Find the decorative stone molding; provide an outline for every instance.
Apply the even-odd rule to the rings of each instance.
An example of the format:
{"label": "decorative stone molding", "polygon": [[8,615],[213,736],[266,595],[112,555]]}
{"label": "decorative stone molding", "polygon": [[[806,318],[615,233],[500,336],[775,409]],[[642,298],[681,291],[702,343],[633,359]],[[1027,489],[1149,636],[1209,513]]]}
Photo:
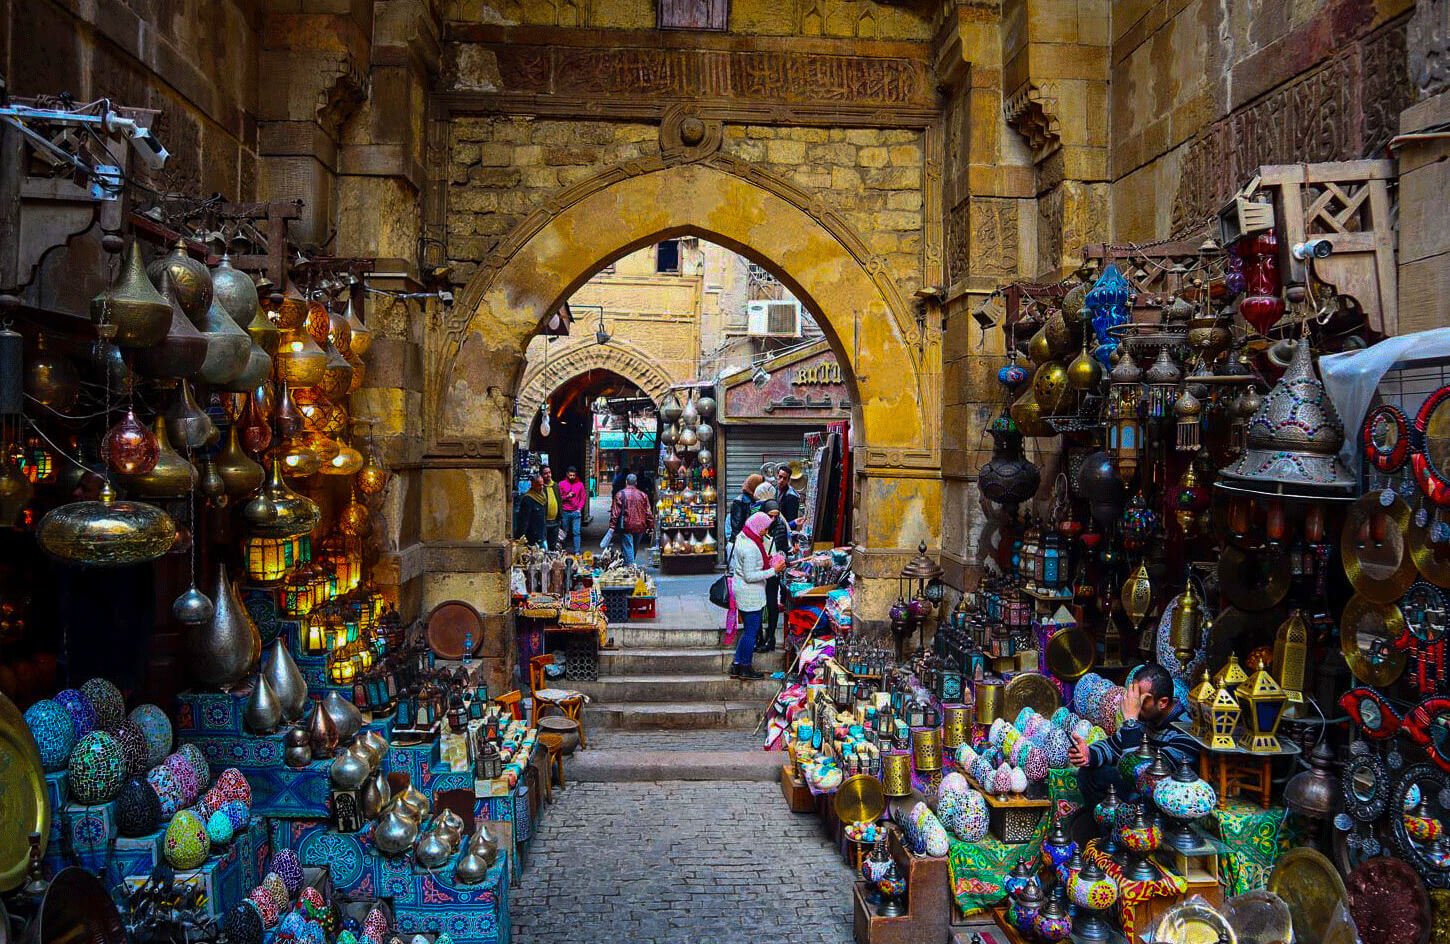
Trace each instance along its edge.
{"label": "decorative stone molding", "polygon": [[665,160],[687,162],[702,160],[719,151],[723,142],[723,123],[717,119],[702,118],[696,108],[678,103],[667,105],[663,112],[660,125],[660,150]]}
{"label": "decorative stone molding", "polygon": [[1058,114],[1058,102],[1049,83],[1037,84],[1027,82],[1006,99],[1003,109],[1006,122],[1026,140],[1033,153],[1034,161],[1039,163],[1059,149],[1060,145],[1060,132]]}
{"label": "decorative stone molding", "polygon": [[550,358],[546,366],[542,361],[530,362],[525,370],[511,431],[517,442],[527,447],[533,418],[547,397],[571,379],[592,370],[605,370],[619,375],[635,384],[656,403],[660,402],[671,385],[671,378],[642,351],[628,343],[612,340],[604,345],[587,341]]}

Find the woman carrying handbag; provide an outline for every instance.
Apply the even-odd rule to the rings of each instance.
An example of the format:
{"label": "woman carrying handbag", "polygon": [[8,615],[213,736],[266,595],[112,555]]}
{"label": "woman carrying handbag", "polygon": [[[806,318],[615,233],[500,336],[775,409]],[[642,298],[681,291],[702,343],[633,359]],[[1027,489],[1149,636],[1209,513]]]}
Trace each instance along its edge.
{"label": "woman carrying handbag", "polygon": [[765,539],[773,520],[767,513],[757,511],[747,519],[732,547],[731,571],[736,608],[742,617],[743,628],[736,643],[736,654],[729,673],[732,678],[751,680],[764,678],[763,674],[753,669],[752,663],[754,646],[761,627],[763,612],[766,606],[766,584],[784,569],[786,562],[784,555],[767,553]]}

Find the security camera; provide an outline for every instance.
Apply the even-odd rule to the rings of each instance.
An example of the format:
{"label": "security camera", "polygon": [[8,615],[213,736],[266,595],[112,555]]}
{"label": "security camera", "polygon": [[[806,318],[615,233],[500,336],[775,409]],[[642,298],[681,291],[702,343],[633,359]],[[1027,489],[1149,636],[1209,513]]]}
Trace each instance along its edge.
{"label": "security camera", "polygon": [[454,296],[452,292],[448,291],[438,291],[438,297],[443,305],[452,305],[454,301]]}
{"label": "security camera", "polygon": [[1321,259],[1329,257],[1333,251],[1333,244],[1327,239],[1320,238],[1293,245],[1291,251],[1295,258],[1302,261],[1312,258]]}
{"label": "security camera", "polygon": [[160,170],[169,158],[169,153],[149,128],[139,126],[135,120],[110,113],[106,117],[105,126],[108,132],[125,135],[130,145],[146,168],[153,171]]}

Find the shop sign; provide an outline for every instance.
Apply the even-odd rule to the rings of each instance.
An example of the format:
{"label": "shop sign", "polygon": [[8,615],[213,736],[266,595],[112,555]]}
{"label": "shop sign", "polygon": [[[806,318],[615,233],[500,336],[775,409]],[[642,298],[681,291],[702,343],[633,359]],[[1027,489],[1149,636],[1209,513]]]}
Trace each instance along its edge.
{"label": "shop sign", "polygon": [[843,369],[832,352],[826,350],[791,363],[779,365],[768,363],[762,365],[771,377],[764,386],[756,386],[747,375],[725,390],[725,416],[727,421],[770,420],[789,422],[801,419],[837,419],[849,415],[851,407],[850,396]]}

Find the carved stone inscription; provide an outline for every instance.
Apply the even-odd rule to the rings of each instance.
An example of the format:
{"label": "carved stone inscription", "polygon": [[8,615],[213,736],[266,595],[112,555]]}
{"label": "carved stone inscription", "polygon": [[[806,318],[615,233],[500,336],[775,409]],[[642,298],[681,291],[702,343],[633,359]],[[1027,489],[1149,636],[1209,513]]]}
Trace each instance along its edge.
{"label": "carved stone inscription", "polygon": [[834,103],[873,106],[932,104],[931,82],[924,62],[903,58],[868,58],[758,50],[736,50],[548,47],[507,44],[488,46],[496,54],[504,92],[569,96],[688,97],[698,99],[741,99]]}

